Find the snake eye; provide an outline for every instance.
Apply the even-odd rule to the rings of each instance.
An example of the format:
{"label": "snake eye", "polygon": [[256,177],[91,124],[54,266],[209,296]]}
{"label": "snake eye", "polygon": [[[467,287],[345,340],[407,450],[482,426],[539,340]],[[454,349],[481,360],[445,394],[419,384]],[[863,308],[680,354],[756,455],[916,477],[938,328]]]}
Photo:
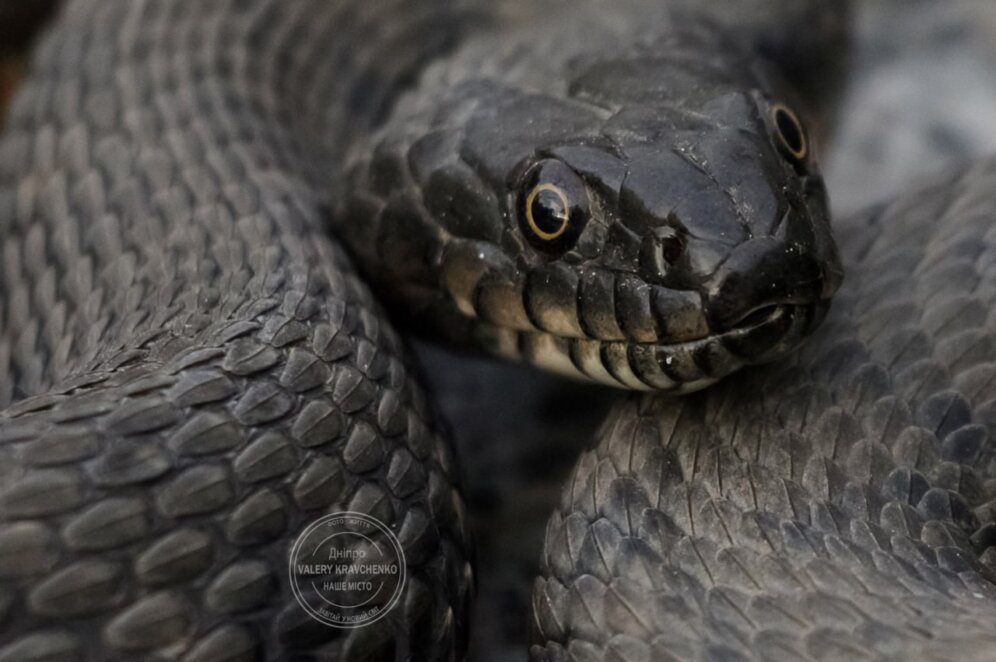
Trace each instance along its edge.
{"label": "snake eye", "polygon": [[531,245],[539,251],[552,255],[562,254],[573,247],[587,222],[589,214],[587,190],[581,178],[562,162],[550,159],[539,162],[527,171],[522,187],[519,218],[521,227]]}
{"label": "snake eye", "polygon": [[568,227],[570,219],[569,202],[565,192],[554,184],[544,183],[534,187],[527,197],[525,208],[528,226],[537,237],[544,241],[550,241],[562,236]]}
{"label": "snake eye", "polygon": [[771,120],[778,138],[779,145],[794,161],[804,161],[808,154],[808,143],[805,130],[795,112],[784,104],[779,103],[772,106],[771,111]]}

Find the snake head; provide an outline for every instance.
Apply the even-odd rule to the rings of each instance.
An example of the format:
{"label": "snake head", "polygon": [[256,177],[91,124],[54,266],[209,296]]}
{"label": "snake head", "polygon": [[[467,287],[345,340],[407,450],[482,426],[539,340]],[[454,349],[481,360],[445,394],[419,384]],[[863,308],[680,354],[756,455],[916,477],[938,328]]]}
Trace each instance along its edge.
{"label": "snake head", "polygon": [[803,120],[765,78],[735,62],[685,58],[652,49],[626,55],[574,61],[560,84],[546,89],[475,77],[448,88],[426,112],[409,114],[404,132],[385,132],[373,157],[360,163],[350,184],[352,200],[340,226],[368,273],[383,284],[382,290],[416,316],[467,338],[495,353],[559,372],[624,388],[684,392],[701,388],[745,365],[775,360],[795,348],[821,321],[843,274],[831,231],[827,197]]}

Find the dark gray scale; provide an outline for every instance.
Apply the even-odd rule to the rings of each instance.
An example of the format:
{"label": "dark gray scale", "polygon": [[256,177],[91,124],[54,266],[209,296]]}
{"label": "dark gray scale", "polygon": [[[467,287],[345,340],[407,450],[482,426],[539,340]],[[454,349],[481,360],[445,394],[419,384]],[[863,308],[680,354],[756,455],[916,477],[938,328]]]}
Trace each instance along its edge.
{"label": "dark gray scale", "polygon": [[860,659],[989,660],[996,645],[991,625],[996,615],[996,530],[993,485],[996,384],[996,328],[991,311],[996,309],[995,238],[991,216],[996,166],[990,159],[886,207],[839,223],[847,278],[824,325],[794,358],[730,378],[707,392],[678,401],[649,397],[632,399],[618,406],[594,449],[582,455],[547,529],[542,574],[533,587],[534,659]]}

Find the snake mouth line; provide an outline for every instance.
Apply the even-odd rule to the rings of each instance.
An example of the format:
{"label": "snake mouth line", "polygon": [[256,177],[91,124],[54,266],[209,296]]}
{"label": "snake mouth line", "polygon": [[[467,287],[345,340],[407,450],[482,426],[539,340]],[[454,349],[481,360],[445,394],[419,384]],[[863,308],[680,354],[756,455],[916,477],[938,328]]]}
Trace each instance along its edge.
{"label": "snake mouth line", "polygon": [[783,304],[768,306],[753,312],[731,330],[677,343],[614,341],[560,336],[542,331],[522,331],[478,321],[474,329],[477,340],[495,354],[509,359],[522,361],[571,377],[629,390],[660,391],[678,394],[702,389],[744,366],[766,362],[786,354],[796,347],[822,319],[830,305],[826,301],[812,304]]}
{"label": "snake mouth line", "polygon": [[748,332],[755,327],[767,323],[780,316],[786,314],[785,308],[789,304],[774,304],[761,307],[752,311],[746,315],[735,324],[732,330],[718,335],[725,335],[738,332]]}

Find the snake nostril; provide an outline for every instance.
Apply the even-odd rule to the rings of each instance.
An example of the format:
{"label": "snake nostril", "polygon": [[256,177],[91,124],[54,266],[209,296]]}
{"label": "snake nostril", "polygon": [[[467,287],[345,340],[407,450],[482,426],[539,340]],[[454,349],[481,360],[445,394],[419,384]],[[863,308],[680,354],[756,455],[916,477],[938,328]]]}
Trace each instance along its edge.
{"label": "snake nostril", "polygon": [[655,280],[663,280],[676,265],[681,262],[685,254],[685,239],[677,229],[668,226],[653,229],[645,238],[641,250],[641,265],[646,275]]}
{"label": "snake nostril", "polygon": [[684,243],[681,237],[677,235],[670,235],[659,239],[659,250],[662,260],[668,264],[673,264],[679,260],[683,254],[684,250]]}

